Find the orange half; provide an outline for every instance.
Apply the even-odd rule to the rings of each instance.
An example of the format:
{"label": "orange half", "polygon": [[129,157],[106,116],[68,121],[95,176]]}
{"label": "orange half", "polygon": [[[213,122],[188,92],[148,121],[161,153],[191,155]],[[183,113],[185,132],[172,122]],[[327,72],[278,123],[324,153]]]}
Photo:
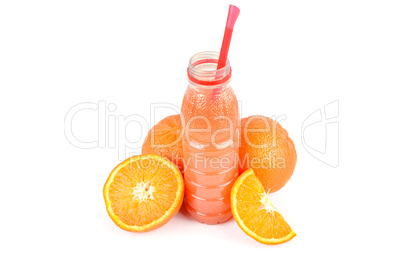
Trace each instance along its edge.
{"label": "orange half", "polygon": [[231,207],[233,216],[240,228],[248,235],[258,241],[265,244],[278,244],[286,242],[292,239],[296,235],[295,233],[281,215],[275,208],[269,200],[260,180],[256,176],[251,168],[241,174],[233,186],[231,192]]}
{"label": "orange half", "polygon": [[117,166],[111,173],[105,184],[103,193],[107,211],[109,215],[116,225],[125,230],[136,232],[143,232],[152,230],[162,226],[170,220],[178,211],[183,201],[184,189],[183,179],[180,171],[177,166],[165,158],[157,155],[143,155],[129,158]]}

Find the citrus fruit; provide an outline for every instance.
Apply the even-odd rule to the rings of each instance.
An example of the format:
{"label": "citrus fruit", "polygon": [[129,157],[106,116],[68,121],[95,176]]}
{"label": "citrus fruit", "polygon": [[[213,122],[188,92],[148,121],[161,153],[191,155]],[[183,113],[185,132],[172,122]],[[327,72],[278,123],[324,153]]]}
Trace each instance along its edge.
{"label": "citrus fruit", "polygon": [[272,193],[277,191],[283,187],[289,180],[293,173],[297,160],[297,156],[294,144],[287,132],[278,122],[268,117],[257,115],[241,119],[241,142],[239,150],[239,163],[240,173],[252,167],[256,175],[260,180],[265,190]]}
{"label": "citrus fruit", "polygon": [[266,244],[278,244],[286,242],[292,239],[296,234],[290,227],[279,212],[277,211],[269,200],[267,195],[259,179],[257,178],[252,169],[249,169],[241,174],[233,186],[231,192],[231,207],[234,219],[240,227],[245,233],[259,242]]}
{"label": "citrus fruit", "polygon": [[184,187],[183,181],[181,173],[176,166],[172,162],[165,158],[157,155],[143,155],[129,158],[118,165],[111,173],[105,184],[103,193],[106,205],[107,212],[116,225],[123,229],[128,231],[139,232],[149,231],[157,228],[168,222],[178,211],[183,201]]}
{"label": "citrus fruit", "polygon": [[181,127],[180,114],[169,116],[163,119],[152,128],[148,133],[147,137],[146,137],[142,147],[142,154],[156,154],[167,158],[171,161],[176,164],[182,173],[182,175],[184,170],[183,155],[182,146],[181,131]]}

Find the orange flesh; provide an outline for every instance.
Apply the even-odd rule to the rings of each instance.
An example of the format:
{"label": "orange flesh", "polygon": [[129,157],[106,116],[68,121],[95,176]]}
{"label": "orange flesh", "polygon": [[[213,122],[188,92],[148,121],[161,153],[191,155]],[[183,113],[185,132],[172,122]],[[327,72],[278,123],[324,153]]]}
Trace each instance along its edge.
{"label": "orange flesh", "polygon": [[232,208],[234,216],[240,227],[249,235],[260,242],[268,244],[275,244],[285,242],[293,238],[295,234],[279,212],[274,208],[267,198],[267,195],[261,183],[252,171],[248,170],[246,176],[241,175],[232,190],[232,203]]}
{"label": "orange flesh", "polygon": [[152,223],[163,217],[174,204],[179,207],[182,204],[176,204],[179,195],[183,193],[183,185],[179,185],[178,175],[182,181],[180,172],[177,168],[172,169],[170,165],[166,165],[158,160],[160,157],[155,158],[151,157],[139,157],[137,161],[124,164],[126,161],[117,167],[112,173],[105,187],[106,191],[105,197],[106,203],[110,202],[110,207],[111,211],[108,211],[114,221],[121,227],[125,229],[122,225],[133,226],[144,226]]}

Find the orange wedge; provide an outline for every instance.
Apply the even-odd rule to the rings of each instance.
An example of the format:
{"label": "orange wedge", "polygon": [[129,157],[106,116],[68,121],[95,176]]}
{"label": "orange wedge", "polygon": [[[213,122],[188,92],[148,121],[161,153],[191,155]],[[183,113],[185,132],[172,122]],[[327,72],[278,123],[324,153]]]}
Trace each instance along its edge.
{"label": "orange wedge", "polygon": [[278,244],[286,242],[292,239],[296,234],[290,227],[279,212],[277,211],[269,200],[261,182],[256,176],[251,168],[241,174],[233,186],[231,192],[231,207],[234,218],[239,226],[245,233],[259,242],[266,244]]}
{"label": "orange wedge", "polygon": [[149,231],[160,227],[169,221],[178,211],[183,201],[184,189],[183,179],[180,171],[177,166],[165,158],[157,155],[144,155],[132,157],[119,164],[111,173],[105,184],[103,193],[108,214],[117,226],[127,231],[140,232]]}

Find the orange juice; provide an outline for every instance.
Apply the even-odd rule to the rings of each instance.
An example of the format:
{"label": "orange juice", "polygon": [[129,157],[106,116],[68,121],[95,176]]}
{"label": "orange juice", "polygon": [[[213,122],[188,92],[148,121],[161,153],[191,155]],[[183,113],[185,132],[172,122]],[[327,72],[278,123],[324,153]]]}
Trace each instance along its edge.
{"label": "orange juice", "polygon": [[237,99],[230,84],[231,78],[231,68],[228,60],[225,67],[216,71],[219,53],[213,52],[202,52],[193,56],[190,60],[188,71],[189,85],[184,96],[181,110],[183,130],[182,134],[183,142],[183,154],[185,165],[184,177],[185,181],[185,205],[190,215],[199,222],[210,224],[218,224],[226,221],[231,218],[230,197],[230,191],[235,179],[238,175],[239,122],[239,112]]}

